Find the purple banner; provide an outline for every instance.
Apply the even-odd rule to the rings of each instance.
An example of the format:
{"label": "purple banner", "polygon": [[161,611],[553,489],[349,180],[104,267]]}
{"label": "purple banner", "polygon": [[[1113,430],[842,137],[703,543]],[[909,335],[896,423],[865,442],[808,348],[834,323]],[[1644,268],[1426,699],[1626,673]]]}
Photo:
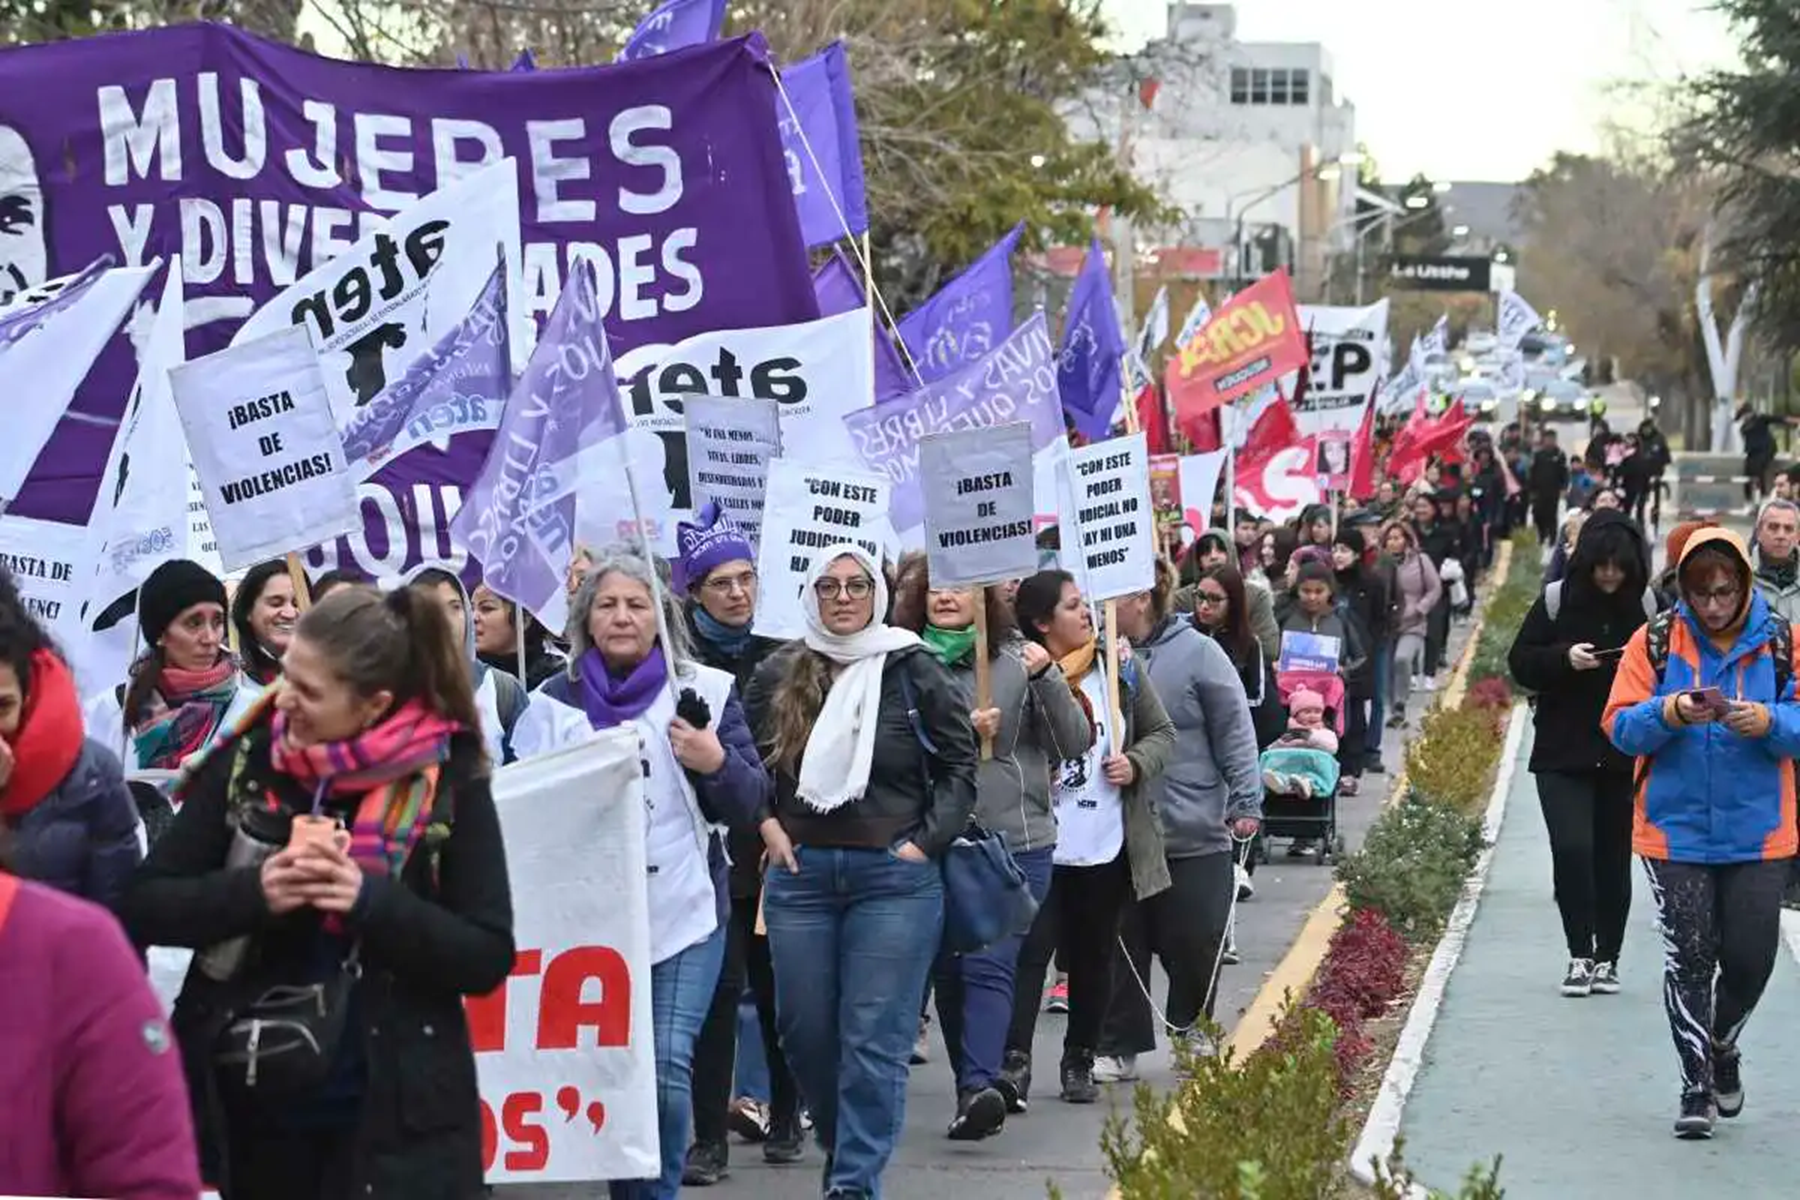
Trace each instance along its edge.
{"label": "purple banner", "polygon": [[925,381],[936,380],[984,357],[1000,342],[1012,327],[1013,292],[1010,255],[1025,230],[1022,221],[971,265],[918,308],[899,320],[896,331]]}
{"label": "purple banner", "polygon": [[1042,312],[1030,317],[978,362],[910,394],[850,414],[843,419],[861,458],[870,470],[883,474],[894,483],[889,510],[895,530],[902,533],[923,522],[924,500],[919,477],[919,439],[930,433],[1030,421],[1033,451],[1044,450],[1065,432],[1056,380],[1057,361]]}
{"label": "purple banner", "polygon": [[[126,266],[181,253],[190,356],[222,349],[245,315],[315,265],[339,254],[375,221],[486,163],[510,155],[519,169],[525,287],[512,306],[540,317],[554,305],[573,259],[595,262],[608,337],[624,376],[645,368],[665,346],[704,330],[805,321],[818,315],[776,126],[774,88],[759,37],[710,44],[627,65],[542,72],[408,70],[324,59],[219,25],[192,25],[0,50],[10,100],[0,114],[0,211],[18,217],[0,243],[0,288],[15,273],[32,285],[114,253]],[[348,540],[354,566],[370,574],[395,573],[421,560],[453,558],[445,529],[490,435],[467,434],[443,453],[423,447],[388,465],[363,492],[367,538]],[[117,421],[137,370],[127,337],[118,337],[96,368],[11,511],[55,520],[85,522],[114,433],[92,418]],[[429,271],[434,261],[405,253],[369,265],[375,288],[408,271]],[[338,295],[318,304],[356,304],[356,295]]]}
{"label": "purple banner", "polygon": [[811,247],[828,245],[846,236],[867,232],[869,221],[857,122],[848,63],[842,42],[835,42],[819,54],[781,71],[781,81],[788,101],[779,101],[779,125],[803,237]]}

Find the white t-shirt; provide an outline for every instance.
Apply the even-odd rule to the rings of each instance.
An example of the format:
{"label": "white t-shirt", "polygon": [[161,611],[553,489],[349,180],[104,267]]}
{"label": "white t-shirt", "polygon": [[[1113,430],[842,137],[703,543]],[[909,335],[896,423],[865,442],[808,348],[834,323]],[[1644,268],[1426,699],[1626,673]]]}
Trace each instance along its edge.
{"label": "white t-shirt", "polygon": [[1109,717],[1104,672],[1090,669],[1079,685],[1093,713],[1097,730],[1093,745],[1084,757],[1064,761],[1054,782],[1054,808],[1057,821],[1057,841],[1052,862],[1064,866],[1097,866],[1112,862],[1123,848],[1124,830],[1122,802],[1119,790],[1104,778],[1100,763],[1113,752],[1114,734]]}

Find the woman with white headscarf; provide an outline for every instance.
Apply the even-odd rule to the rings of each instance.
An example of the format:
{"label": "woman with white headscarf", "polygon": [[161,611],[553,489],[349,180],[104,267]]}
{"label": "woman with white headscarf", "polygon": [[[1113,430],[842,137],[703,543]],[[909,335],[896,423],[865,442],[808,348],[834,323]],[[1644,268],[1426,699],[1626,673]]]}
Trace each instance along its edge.
{"label": "woman with white headscarf", "polygon": [[885,624],[889,590],[878,562],[861,547],[838,544],[817,554],[803,593],[807,634],[765,662],[750,686],[745,705],[775,783],[775,814],[793,849],[772,843],[763,903],[776,981],[777,1019],[784,1046],[828,1155],[823,1192],[828,1197],[873,1197],[903,1127],[905,1082],[927,975],[938,949],[943,918],[943,884],[938,860],[969,822],[976,798],[977,749],[967,703],[948,672],[912,632]]}

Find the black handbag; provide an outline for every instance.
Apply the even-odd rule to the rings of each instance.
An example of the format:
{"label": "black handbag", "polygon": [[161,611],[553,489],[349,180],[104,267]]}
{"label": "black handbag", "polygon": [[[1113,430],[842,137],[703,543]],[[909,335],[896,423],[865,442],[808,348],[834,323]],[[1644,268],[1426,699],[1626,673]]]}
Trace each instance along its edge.
{"label": "black handbag", "polygon": [[212,1060],[222,1091],[241,1099],[265,1103],[306,1095],[328,1082],[345,1037],[351,993],[362,976],[358,945],[354,947],[328,979],[317,983],[258,985],[248,1001],[234,1010],[215,1042]]}
{"label": "black handbag", "polygon": [[[988,831],[972,821],[944,853],[941,864],[944,886],[944,947],[955,954],[975,953],[1010,936],[1022,935],[1030,929],[1039,907],[1023,872],[1010,853],[1002,835]],[[925,730],[912,681],[903,668],[900,678],[909,722],[919,744],[927,785],[931,777],[931,758],[938,752]]]}

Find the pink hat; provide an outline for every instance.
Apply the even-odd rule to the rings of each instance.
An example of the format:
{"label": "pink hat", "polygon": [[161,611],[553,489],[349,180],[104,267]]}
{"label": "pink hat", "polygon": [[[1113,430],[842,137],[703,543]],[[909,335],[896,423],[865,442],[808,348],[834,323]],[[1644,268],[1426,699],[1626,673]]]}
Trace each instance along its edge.
{"label": "pink hat", "polygon": [[1299,688],[1292,692],[1289,699],[1289,708],[1292,713],[1311,709],[1323,711],[1325,704],[1323,696],[1318,692],[1305,688]]}

